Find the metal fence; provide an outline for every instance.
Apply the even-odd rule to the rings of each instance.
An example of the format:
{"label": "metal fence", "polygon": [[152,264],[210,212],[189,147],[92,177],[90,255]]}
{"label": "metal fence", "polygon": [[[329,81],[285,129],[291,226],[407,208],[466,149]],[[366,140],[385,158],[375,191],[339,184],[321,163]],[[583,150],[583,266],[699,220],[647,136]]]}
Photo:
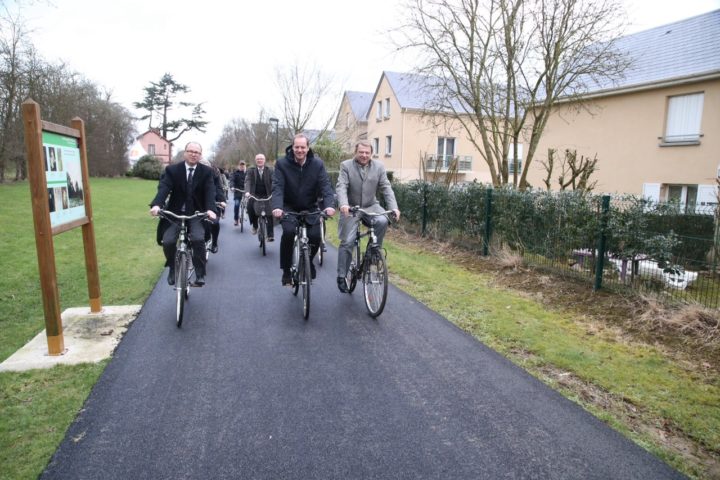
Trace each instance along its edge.
{"label": "metal fence", "polygon": [[478,184],[450,187],[425,182],[411,182],[393,186],[405,221],[414,225],[421,234],[461,244],[483,255],[490,255],[505,247],[521,255],[527,264],[588,281],[595,289],[608,288],[654,294],[668,302],[694,302],[713,308],[720,308],[720,280],[718,276],[718,230],[716,226],[714,206],[703,207],[668,203],[653,203],[635,196],[613,197],[574,192],[520,192],[509,189],[494,189]]}

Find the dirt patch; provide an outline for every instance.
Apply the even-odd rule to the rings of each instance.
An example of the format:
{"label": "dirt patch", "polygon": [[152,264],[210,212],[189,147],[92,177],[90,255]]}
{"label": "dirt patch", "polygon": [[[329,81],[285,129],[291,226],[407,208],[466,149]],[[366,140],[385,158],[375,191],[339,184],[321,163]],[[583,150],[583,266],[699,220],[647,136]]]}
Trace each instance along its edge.
{"label": "dirt patch", "polygon": [[[569,313],[582,323],[588,334],[609,336],[618,342],[650,344],[689,372],[697,372],[710,383],[718,380],[720,360],[720,312],[693,305],[682,307],[667,307],[654,298],[604,291],[593,292],[592,285],[573,278],[554,274],[525,266],[521,257],[508,252],[486,257],[446,242],[436,241],[394,228],[388,235],[393,241],[441,256],[471,271],[489,275],[494,286],[512,290],[518,294],[538,301],[551,310]],[[545,365],[530,372],[592,410],[607,412],[625,425],[627,429],[652,439],[655,444],[683,458],[703,473],[704,478],[720,478],[720,452],[712,451],[697,443],[663,419],[650,416],[641,407],[585,381],[569,372]],[[531,353],[514,350],[510,353],[520,364],[536,364]]]}

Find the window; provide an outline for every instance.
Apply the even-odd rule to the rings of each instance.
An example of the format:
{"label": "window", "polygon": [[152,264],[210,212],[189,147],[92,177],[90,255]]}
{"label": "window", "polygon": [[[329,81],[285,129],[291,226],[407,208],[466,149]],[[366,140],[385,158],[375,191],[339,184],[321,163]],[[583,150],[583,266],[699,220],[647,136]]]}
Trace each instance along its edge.
{"label": "window", "polygon": [[155,155],[155,145],[153,144],[149,144],[148,147],[148,154],[151,155]]}
{"label": "window", "polygon": [[374,155],[372,156],[377,156],[377,154],[379,150],[379,138],[376,137],[375,139],[374,137],[372,142]]}
{"label": "window", "polygon": [[381,121],[382,119],[382,101],[378,101],[377,103],[376,116],[376,121]]}
{"label": "window", "polygon": [[389,156],[392,155],[392,136],[386,136],[386,141],[385,145],[386,147],[385,152],[385,156]]}
{"label": "window", "polygon": [[[514,144],[510,144],[507,158],[508,160],[508,174],[515,174],[514,149]],[[522,171],[522,165],[523,147],[522,143],[517,146],[517,170],[519,175]]]}
{"label": "window", "polygon": [[388,119],[389,117],[390,119],[390,98],[386,98],[388,99],[385,99],[385,105],[384,118]]}
{"label": "window", "polygon": [[693,94],[669,97],[668,104],[665,134],[663,138],[663,144],[695,144],[699,143],[701,135],[701,122],[704,97],[704,93],[697,93]]}
{"label": "window", "polygon": [[455,138],[438,137],[437,148],[437,159],[439,163],[441,168],[448,168],[452,162],[455,155]]}

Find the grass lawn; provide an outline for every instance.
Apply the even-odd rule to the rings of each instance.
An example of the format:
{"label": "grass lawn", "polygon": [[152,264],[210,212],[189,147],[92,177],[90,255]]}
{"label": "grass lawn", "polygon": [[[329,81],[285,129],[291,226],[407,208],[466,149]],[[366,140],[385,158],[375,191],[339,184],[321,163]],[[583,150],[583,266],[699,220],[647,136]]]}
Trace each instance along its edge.
{"label": "grass lawn", "polygon": [[[578,312],[551,310],[524,294],[493,287],[490,274],[470,270],[436,253],[430,253],[394,239],[392,233],[386,242],[389,268],[395,284],[585,407],[618,430],[695,479],[712,477],[712,467],[679,452],[675,445],[663,444],[648,426],[656,425],[656,431],[673,431],[695,448],[710,454],[716,465],[720,452],[720,382],[714,368],[701,373],[669,357],[658,347],[639,342],[619,340],[611,331],[588,324]],[[0,478],[16,479],[37,478],[105,365],[100,364],[0,375]],[[103,305],[143,303],[162,270],[163,256],[154,242],[155,223],[146,212],[157,183],[132,179],[93,179],[92,190]],[[4,259],[7,275],[0,279],[0,360],[6,358],[44,327],[27,184],[0,185],[0,244],[10,246]],[[62,308],[87,305],[87,294],[79,229],[55,237]],[[559,378],[572,378],[611,399],[609,408],[601,408]],[[327,225],[331,240],[337,229],[334,220]],[[547,374],[560,371],[560,376]]]}

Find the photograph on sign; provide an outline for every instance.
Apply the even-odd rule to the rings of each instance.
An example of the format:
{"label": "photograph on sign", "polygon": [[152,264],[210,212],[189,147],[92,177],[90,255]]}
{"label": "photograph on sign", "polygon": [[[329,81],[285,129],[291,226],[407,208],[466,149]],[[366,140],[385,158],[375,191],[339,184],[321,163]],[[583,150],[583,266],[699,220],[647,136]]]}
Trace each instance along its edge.
{"label": "photograph on sign", "polygon": [[46,176],[51,224],[53,228],[82,218],[86,215],[84,203],[84,197],[80,153],[76,138],[61,135],[49,132],[43,132],[43,149],[45,161]]}

